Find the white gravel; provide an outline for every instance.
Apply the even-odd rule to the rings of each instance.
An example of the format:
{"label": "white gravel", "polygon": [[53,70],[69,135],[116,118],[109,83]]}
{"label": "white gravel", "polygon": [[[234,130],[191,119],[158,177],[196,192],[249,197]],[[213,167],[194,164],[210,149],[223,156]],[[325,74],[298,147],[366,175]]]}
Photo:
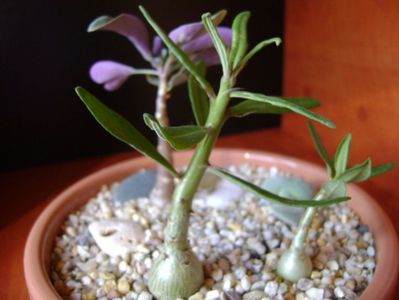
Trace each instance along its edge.
{"label": "white gravel", "polygon": [[[273,216],[265,202],[246,193],[228,208],[223,209],[207,206],[208,190],[200,190],[194,200],[190,231],[192,249],[203,263],[206,277],[204,286],[188,300],[213,299],[279,299],[283,300],[356,299],[372,280],[375,264],[376,251],[373,236],[350,208],[343,204],[321,209],[314,219],[309,235],[309,245],[307,252],[311,255],[314,266],[310,279],[302,279],[296,284],[284,281],[275,274],[276,265],[281,252],[287,248],[293,235],[291,226],[280,221]],[[148,300],[153,299],[147,288],[148,271],[162,246],[163,231],[168,215],[168,208],[157,206],[146,198],[135,199],[122,204],[112,201],[109,187],[103,187],[96,197],[92,199],[81,209],[72,213],[63,225],[62,232],[57,236],[52,256],[51,277],[55,287],[64,299],[131,299]],[[136,247],[135,251],[122,257],[111,257],[101,252],[88,231],[88,226],[92,221],[120,218],[138,222],[145,230],[145,238],[143,243]],[[253,182],[258,183],[270,174],[269,170],[259,167],[246,166],[232,168],[236,172],[250,178]]]}

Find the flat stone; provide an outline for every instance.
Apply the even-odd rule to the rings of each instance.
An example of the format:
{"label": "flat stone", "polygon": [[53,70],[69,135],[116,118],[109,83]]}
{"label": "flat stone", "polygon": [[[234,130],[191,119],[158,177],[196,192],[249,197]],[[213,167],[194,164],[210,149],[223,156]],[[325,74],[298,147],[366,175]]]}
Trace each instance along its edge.
{"label": "flat stone", "polygon": [[144,240],[145,235],[142,226],[136,222],[128,220],[118,219],[108,219],[110,220],[94,221],[89,226],[89,231],[97,245],[102,251],[112,257],[119,256],[123,257],[134,250],[138,244]]}
{"label": "flat stone", "polygon": [[220,177],[216,175],[215,175],[207,170],[206,170],[204,175],[201,180],[199,186],[199,190],[201,189],[209,191],[213,191],[216,187],[220,180]]}
{"label": "flat stone", "polygon": [[[299,200],[311,199],[314,194],[314,190],[312,186],[299,177],[289,176],[277,175],[266,178],[261,185],[263,189],[264,189],[280,196],[292,199]],[[287,205],[278,204],[274,202],[270,199],[265,198],[265,200],[269,202],[272,213],[279,219],[292,225],[297,225],[305,209],[301,207],[285,206]]]}
{"label": "flat stone", "polygon": [[132,199],[149,196],[155,184],[156,174],[156,170],[145,170],[135,173],[127,177],[112,189],[112,195],[114,200],[122,203]]}
{"label": "flat stone", "polygon": [[243,196],[244,191],[237,185],[226,180],[220,180],[215,187],[215,188],[207,197],[206,202],[207,206],[219,209],[225,209],[232,206],[237,201]]}

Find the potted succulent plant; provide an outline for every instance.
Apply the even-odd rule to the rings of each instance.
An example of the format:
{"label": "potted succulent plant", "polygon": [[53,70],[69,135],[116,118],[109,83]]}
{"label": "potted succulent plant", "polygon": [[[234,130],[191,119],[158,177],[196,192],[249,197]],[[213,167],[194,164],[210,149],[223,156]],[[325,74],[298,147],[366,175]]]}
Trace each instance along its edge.
{"label": "potted succulent plant", "polygon": [[[109,62],[97,63],[92,70],[92,77],[109,89],[117,88],[130,74],[144,74],[158,81],[158,110],[155,116],[144,114],[144,121],[160,138],[158,151],[132,124],[108,108],[81,86],[76,89],[77,94],[96,119],[108,132],[162,166],[161,173],[168,172],[176,183],[167,210],[157,208],[145,200],[125,204],[129,207],[125,212],[120,205],[106,206],[111,196],[106,188],[80,212],[67,215],[95,194],[101,186],[119,180],[131,172],[155,166],[149,159],[139,159],[132,163],[124,163],[94,175],[80,182],[60,196],[43,215],[52,216],[54,220],[40,218],[36,227],[50,227],[46,233],[33,230],[27,245],[25,260],[26,269],[37,269],[42,280],[27,284],[33,299],[57,298],[56,290],[64,297],[88,299],[123,297],[127,299],[251,299],[295,297],[292,292],[297,291],[303,299],[320,299],[333,297],[350,299],[365,289],[364,282],[371,281],[375,261],[370,258],[364,272],[358,268],[350,250],[344,248],[335,259],[326,261],[332,265],[324,273],[317,267],[313,270],[308,256],[325,245],[329,250],[338,244],[342,249],[342,231],[331,245],[321,236],[313,249],[306,247],[305,237],[314,218],[316,207],[328,206],[349,200],[344,183],[364,180],[392,169],[392,164],[372,167],[370,160],[348,169],[350,135],[343,140],[333,160],[328,156],[313,126],[309,126],[318,151],[326,163],[330,179],[318,168],[299,161],[302,170],[291,170],[279,155],[270,155],[273,164],[288,178],[287,172],[302,176],[321,189],[316,196],[308,199],[293,199],[263,188],[251,181],[259,181],[256,168],[228,169],[219,166],[235,163],[238,157],[244,158],[243,151],[212,152],[222,127],[229,118],[240,117],[253,113],[279,113],[293,112],[331,128],[335,125],[329,120],[308,110],[317,106],[318,101],[308,98],[293,98],[269,96],[236,88],[236,79],[253,56],[266,46],[280,43],[279,37],[263,41],[248,51],[247,33],[248,11],[237,15],[230,30],[217,27],[226,13],[203,14],[201,23],[188,24],[179,31],[183,36],[168,35],[161,29],[144,8],[139,7],[145,18],[160,38],[154,40],[155,50],[149,51],[145,30],[137,19],[124,15],[114,19],[102,16],[90,25],[89,30],[105,29],[117,31],[118,25],[133,22],[140,30],[132,32],[123,31],[156,70],[139,70]],[[122,237],[124,244],[134,245],[121,255],[108,259],[96,245],[92,245],[79,234],[80,230],[87,234],[86,224],[94,219],[84,213],[95,210],[104,218],[119,217],[119,226],[124,226],[131,235]],[[241,194],[242,204],[236,201],[235,215],[228,215],[223,212],[193,203],[205,175],[218,177],[237,185],[249,194]],[[162,106],[170,88],[187,78],[196,124],[174,127],[168,126]],[[350,214],[353,219],[347,227],[353,233],[348,242],[358,242],[360,259],[366,255],[376,256],[371,233],[346,206],[338,205],[327,209],[323,213],[334,217],[331,223]],[[294,236],[291,227],[274,218],[263,199],[284,205],[306,207],[297,232]],[[215,61],[215,53],[223,69],[219,87],[216,92],[205,76],[205,66]],[[209,235],[210,240],[204,255],[201,241],[192,240],[198,232]],[[103,227],[98,230],[100,237],[115,236],[115,228]],[[72,239],[79,240],[72,253],[67,253],[61,248]],[[273,165],[264,162],[254,153],[252,158],[246,160],[272,169]],[[286,236],[275,244],[273,222]],[[64,233],[59,236],[52,252],[52,241],[65,217]],[[176,164],[172,163],[169,147],[179,150],[195,149],[176,154]],[[368,196],[355,187],[350,187],[349,195],[364,198]],[[336,289],[314,287],[309,276],[321,285],[330,286],[335,278]],[[54,217],[61,204],[71,200],[60,216]],[[201,46],[194,51],[186,44],[187,40],[194,41]],[[98,270],[91,269],[92,265],[104,260],[108,261]],[[227,259],[214,257],[218,245]],[[231,244],[219,239],[218,234],[229,237]],[[204,47],[203,39],[212,43],[214,48]],[[49,253],[53,253],[53,267],[49,267]],[[339,268],[347,265],[352,268],[351,272]],[[68,261],[72,256],[78,256],[80,261]],[[377,224],[390,228],[386,220]],[[103,286],[100,292],[89,286]],[[156,219],[166,222],[164,232],[161,224]],[[49,276],[53,279],[55,288],[51,288]],[[276,271],[282,276],[270,275],[272,270]],[[232,105],[232,98],[242,100]],[[151,232],[156,227],[160,228],[160,233]],[[241,266],[236,269],[231,266],[235,262]],[[256,235],[249,237],[246,228]],[[161,40],[167,48],[160,50]],[[276,170],[266,172],[270,178]],[[190,216],[192,236],[189,240]],[[397,247],[396,240],[392,239],[392,247]],[[217,157],[217,167],[211,162]],[[28,279],[35,277],[26,271]],[[355,280],[349,280],[353,270]],[[289,239],[293,239],[292,246],[288,246]],[[228,273],[228,269],[234,269],[234,274]],[[371,230],[378,226],[372,222]],[[231,32],[231,42],[226,38]],[[217,221],[209,221],[214,215]],[[78,281],[67,279],[79,277]],[[81,276],[83,269],[88,273]],[[342,277],[343,282],[337,282]]]}

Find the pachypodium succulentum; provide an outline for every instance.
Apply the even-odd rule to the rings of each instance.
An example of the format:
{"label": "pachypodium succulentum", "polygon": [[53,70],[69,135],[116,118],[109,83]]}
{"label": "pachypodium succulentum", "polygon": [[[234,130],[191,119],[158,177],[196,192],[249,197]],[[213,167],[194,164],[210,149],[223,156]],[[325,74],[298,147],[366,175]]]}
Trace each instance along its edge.
{"label": "pachypodium succulentum", "polygon": [[[325,197],[319,202],[311,199],[293,200],[275,195],[218,167],[209,165],[209,158],[224,123],[232,117],[242,117],[251,113],[274,114],[294,112],[329,127],[335,127],[331,121],[308,110],[318,106],[318,101],[308,98],[287,98],[264,95],[235,88],[237,77],[253,56],[266,46],[280,44],[280,38],[274,38],[263,41],[248,51],[247,24],[250,12],[243,12],[237,15],[233,21],[231,46],[225,42],[217,27],[226,13],[211,14],[207,13],[202,16],[202,22],[198,29],[200,33],[208,32],[222,68],[222,75],[217,92],[205,77],[206,62],[197,61],[169,35],[163,31],[144,8],[140,7],[143,15],[168,49],[169,59],[177,61],[189,75],[188,82],[189,95],[196,124],[176,127],[165,126],[149,113],[144,115],[144,122],[157,133],[159,137],[178,150],[195,148],[187,169],[183,172],[178,172],[170,162],[132,125],[118,114],[108,108],[82,87],[77,87],[76,92],[87,107],[101,125],[114,136],[160,164],[178,181],[173,193],[170,214],[165,230],[165,243],[160,255],[152,267],[149,278],[149,290],[159,299],[187,298],[198,290],[202,284],[204,278],[202,265],[191,250],[188,235],[192,201],[206,169],[217,175],[235,183],[257,196],[266,197],[270,200],[288,205],[314,207],[329,205],[348,200],[347,196]],[[239,103],[231,104],[231,98],[240,99]]]}
{"label": "pachypodium succulentum", "polygon": [[[88,27],[88,32],[103,31],[115,32],[124,36],[131,42],[141,55],[151,66],[147,69],[138,69],[118,62],[107,60],[97,62],[90,68],[90,75],[93,81],[104,86],[106,90],[111,91],[118,90],[131,75],[145,75],[149,83],[157,86],[157,95],[155,101],[155,119],[163,127],[169,126],[168,105],[170,94],[173,88],[187,81],[188,73],[172,53],[165,48],[160,37],[156,35],[150,43],[150,36],[145,24],[141,19],[133,15],[122,14],[114,18],[107,16],[101,16],[95,19]],[[180,47],[194,62],[201,61],[207,66],[217,65],[220,61],[212,42],[210,35],[204,30],[201,22],[182,25],[172,30],[169,34],[170,39]],[[156,182],[151,197],[157,199],[166,200],[171,198],[174,186],[173,177],[162,165],[158,168]],[[162,138],[158,138],[157,151],[170,162],[172,162],[172,147]],[[231,28],[219,26],[217,30],[225,43],[230,46],[232,33]],[[221,11],[212,16],[214,24],[220,23],[227,11]]]}
{"label": "pachypodium succulentum", "polygon": [[[355,165],[349,168],[348,165],[350,150],[351,138],[351,134],[346,135],[338,146],[334,157],[329,156],[320,138],[313,125],[309,121],[308,126],[312,139],[318,153],[324,162],[328,172],[329,178],[318,191],[314,198],[315,201],[319,201],[328,197],[342,197],[346,195],[346,184],[354,182],[362,182],[367,180],[372,177],[380,175],[392,169],[394,165],[390,163],[373,167],[370,158],[359,164]],[[311,225],[314,216],[316,212],[316,208],[307,208],[300,219],[297,229],[289,249],[282,254],[277,266],[277,271],[280,276],[290,281],[295,282],[302,278],[307,277],[312,273],[312,263],[310,258],[305,252],[307,234]]]}

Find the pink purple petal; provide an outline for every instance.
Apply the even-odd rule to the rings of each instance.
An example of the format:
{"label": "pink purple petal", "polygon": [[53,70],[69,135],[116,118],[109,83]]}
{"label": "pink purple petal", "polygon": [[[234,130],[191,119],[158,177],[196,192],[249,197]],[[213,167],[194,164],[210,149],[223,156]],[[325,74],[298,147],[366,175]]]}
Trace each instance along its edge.
{"label": "pink purple petal", "polygon": [[215,49],[214,48],[210,48],[197,53],[192,57],[193,61],[202,61],[208,66],[212,66],[220,64],[220,59]]}
{"label": "pink purple petal", "polygon": [[191,41],[191,40],[204,33],[204,27],[202,23],[201,22],[197,22],[195,23],[191,23],[182,25],[176,28],[169,33],[169,36],[176,44],[181,45]]}
{"label": "pink purple petal", "polygon": [[149,34],[144,22],[140,19],[133,15],[125,14],[121,14],[108,22],[97,30],[104,30],[116,32],[128,38],[133,44],[145,59],[150,59],[151,55],[151,52],[149,44]]}
{"label": "pink purple petal", "polygon": [[117,62],[111,61],[99,61],[94,64],[90,69],[90,76],[94,82],[100,84],[104,84],[104,89],[111,91],[118,89],[128,78],[128,77],[134,73],[134,69],[131,67]]}
{"label": "pink purple petal", "polygon": [[[206,33],[202,35],[183,45],[182,48],[186,53],[190,53],[197,52],[211,48],[213,48],[213,43],[211,38],[209,34],[207,33]],[[225,27],[218,27],[218,31],[221,36],[221,37],[228,47],[230,47],[231,46],[232,34],[231,28]]]}
{"label": "pink purple petal", "polygon": [[155,36],[153,40],[152,51],[152,52],[154,56],[158,56],[159,55],[162,48],[162,44],[163,44],[162,40],[159,36]]}

